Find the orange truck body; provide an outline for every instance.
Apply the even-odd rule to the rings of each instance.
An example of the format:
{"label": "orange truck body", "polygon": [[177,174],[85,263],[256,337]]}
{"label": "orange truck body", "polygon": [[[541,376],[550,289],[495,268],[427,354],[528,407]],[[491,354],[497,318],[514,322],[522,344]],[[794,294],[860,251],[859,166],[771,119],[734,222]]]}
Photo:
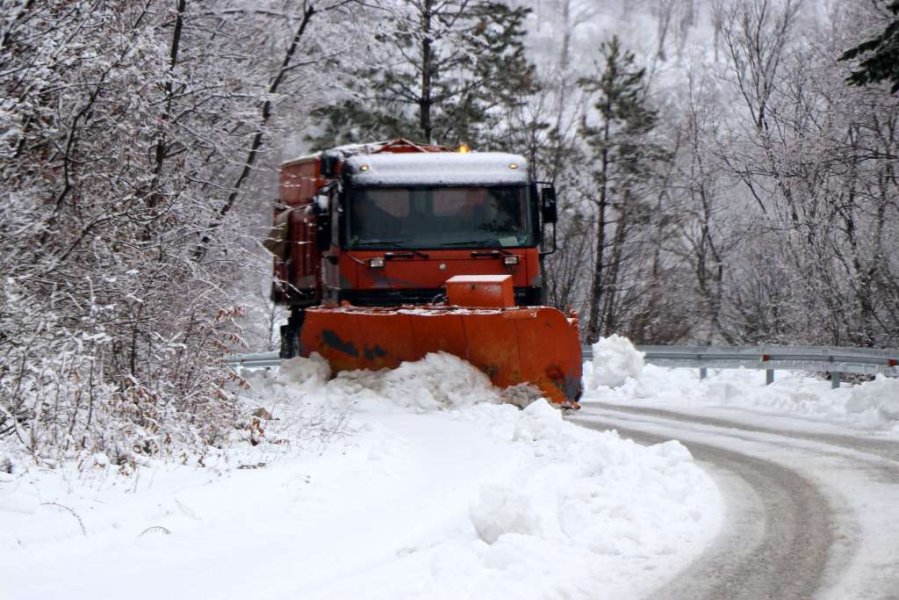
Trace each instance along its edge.
{"label": "orange truck body", "polygon": [[501,387],[530,383],[558,405],[575,405],[580,394],[581,354],[576,323],[555,309],[541,306],[541,207],[536,184],[529,179],[523,157],[497,153],[460,154],[438,147],[397,140],[387,143],[336,149],[286,162],[280,168],[280,198],[274,212],[275,229],[265,245],[275,254],[272,300],[291,309],[291,318],[282,331],[282,357],[320,353],[335,370],[393,368],[403,361],[420,359],[429,352],[445,351],[470,361]]}

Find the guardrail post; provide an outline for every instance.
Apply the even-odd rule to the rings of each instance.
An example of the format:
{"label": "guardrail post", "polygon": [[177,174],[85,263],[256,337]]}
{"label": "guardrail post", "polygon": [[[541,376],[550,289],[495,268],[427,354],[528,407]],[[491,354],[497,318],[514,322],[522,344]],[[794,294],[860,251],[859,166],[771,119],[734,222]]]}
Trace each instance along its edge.
{"label": "guardrail post", "polygon": [[775,368],[817,372],[828,372],[834,388],[842,385],[847,373],[866,375],[882,374],[891,377],[899,378],[899,348],[879,349],[875,348],[798,346],[705,346],[637,346],[638,350],[645,353],[645,362],[669,367],[699,369],[701,379],[709,377],[707,369],[748,368],[766,371],[766,384],[773,384]]}

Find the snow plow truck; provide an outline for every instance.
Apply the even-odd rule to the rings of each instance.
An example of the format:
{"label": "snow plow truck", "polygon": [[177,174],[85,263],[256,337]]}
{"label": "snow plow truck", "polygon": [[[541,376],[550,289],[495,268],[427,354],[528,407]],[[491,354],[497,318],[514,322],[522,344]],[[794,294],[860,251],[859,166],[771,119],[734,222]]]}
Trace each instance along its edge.
{"label": "snow plow truck", "polygon": [[341,147],[284,162],[279,171],[279,198],[275,206],[272,232],[264,244],[274,256],[273,302],[289,308],[289,319],[281,328],[281,358],[321,354],[335,371],[393,368],[431,352],[448,352],[472,363],[500,387],[533,386],[554,403],[575,409],[581,393],[582,360],[576,318],[544,305],[540,262],[555,247],[556,200],[553,185],[534,181],[522,155],[455,150],[401,140]]}

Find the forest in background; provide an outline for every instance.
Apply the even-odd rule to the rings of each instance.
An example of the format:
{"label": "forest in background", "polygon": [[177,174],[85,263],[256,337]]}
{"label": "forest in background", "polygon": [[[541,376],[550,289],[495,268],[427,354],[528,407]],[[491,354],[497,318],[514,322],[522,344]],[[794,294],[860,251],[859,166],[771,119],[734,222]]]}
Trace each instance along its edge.
{"label": "forest in background", "polygon": [[[576,64],[572,50],[560,52],[554,87],[560,97],[580,96],[580,103],[566,102],[568,112],[559,118],[559,149],[550,161],[534,154],[561,186],[571,209],[565,245],[577,246],[584,237],[602,242],[561,254],[548,274],[555,301],[574,304],[589,318],[590,335],[621,332],[637,342],[760,343],[890,346],[897,344],[896,234],[897,98],[886,84],[866,88],[846,85],[853,64],[838,61],[843,52],[895,22],[895,3],[875,2],[832,3],[791,0],[755,0],[748,2],[668,0],[646,4],[649,14],[624,30],[654,31],[655,36],[620,40],[622,46],[640,50],[642,58],[613,59],[608,47],[592,54],[597,65],[586,87],[583,72],[566,73],[566,66]],[[573,8],[562,11],[572,39],[596,17]],[[628,74],[640,79],[628,87]],[[581,274],[592,271],[589,282]]]}
{"label": "forest in background", "polygon": [[643,343],[768,343],[899,346],[897,160],[899,97],[874,77],[846,84],[861,55],[839,62],[843,53],[895,24],[895,2],[801,0],[537,0],[514,3],[480,0],[289,1],[285,0],[0,0],[0,281],[0,443],[46,462],[103,450],[124,466],[140,455],[201,453],[247,421],[234,402],[235,377],[220,363],[224,352],[267,345],[277,313],[267,303],[269,259],[260,248],[276,191],[274,170],[281,159],[331,144],[397,137],[525,154],[539,178],[555,181],[563,205],[558,250],[543,275],[551,304],[580,311],[586,339],[617,332]]}

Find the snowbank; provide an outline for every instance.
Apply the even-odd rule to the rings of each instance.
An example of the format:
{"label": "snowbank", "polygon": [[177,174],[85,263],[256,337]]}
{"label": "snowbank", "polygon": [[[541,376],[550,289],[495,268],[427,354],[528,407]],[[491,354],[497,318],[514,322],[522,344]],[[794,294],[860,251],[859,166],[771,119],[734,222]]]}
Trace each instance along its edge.
{"label": "snowbank", "polygon": [[644,448],[611,432],[598,433],[566,422],[559,411],[539,400],[522,410],[500,402],[500,396],[481,373],[453,356],[433,355],[393,371],[344,373],[328,381],[327,365],[318,359],[288,361],[280,372],[250,374],[246,402],[257,414],[239,436],[244,441],[207,458],[204,467],[146,464],[131,478],[122,477],[104,460],[77,470],[35,471],[0,478],[0,598],[192,597],[239,598],[629,598],[653,588],[697,555],[714,534],[721,520],[721,500],[713,483],[677,441]]}
{"label": "snowbank", "polygon": [[845,402],[846,410],[852,413],[872,417],[877,416],[881,421],[899,423],[899,380],[879,376],[873,381],[851,388],[849,399]]}
{"label": "snowbank", "polygon": [[594,361],[585,365],[585,402],[596,401],[664,407],[710,407],[793,416],[854,427],[899,433],[899,380],[878,376],[875,380],[853,385],[845,382],[838,390],[831,389],[830,382],[802,372],[777,371],[773,385],[765,385],[765,373],[761,370],[734,369],[730,370],[710,370],[708,379],[700,381],[697,369],[659,367],[643,363],[642,355],[624,338],[613,336],[594,345]]}
{"label": "snowbank", "polygon": [[593,390],[605,387],[614,388],[622,386],[630,379],[635,379],[639,377],[644,367],[643,354],[638,352],[629,339],[617,335],[613,335],[606,338],[602,338],[592,346],[593,358],[591,362],[586,364],[586,370],[584,376],[586,390]]}

